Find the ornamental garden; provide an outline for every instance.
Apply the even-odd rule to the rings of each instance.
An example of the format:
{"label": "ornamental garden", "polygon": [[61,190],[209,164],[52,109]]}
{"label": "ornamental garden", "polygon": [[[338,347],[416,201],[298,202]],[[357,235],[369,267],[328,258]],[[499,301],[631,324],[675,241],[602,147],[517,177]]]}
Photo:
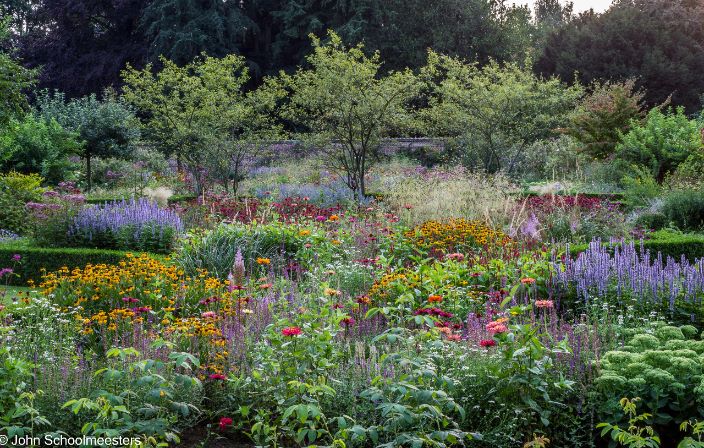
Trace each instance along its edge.
{"label": "ornamental garden", "polygon": [[96,95],[72,98],[36,87],[39,72],[22,67],[12,52],[0,54],[0,62],[12,72],[0,125],[0,435],[11,437],[114,437],[130,446],[239,447],[497,447],[501,448],[654,447],[704,447],[704,148],[701,115],[670,101],[650,104],[637,80],[581,82],[536,75],[526,62],[475,63],[429,51],[426,65],[416,70],[385,71],[382,56],[331,33],[312,38],[304,66],[254,83],[244,56],[200,56],[185,65],[163,58],[153,65],[122,67],[119,88]]}

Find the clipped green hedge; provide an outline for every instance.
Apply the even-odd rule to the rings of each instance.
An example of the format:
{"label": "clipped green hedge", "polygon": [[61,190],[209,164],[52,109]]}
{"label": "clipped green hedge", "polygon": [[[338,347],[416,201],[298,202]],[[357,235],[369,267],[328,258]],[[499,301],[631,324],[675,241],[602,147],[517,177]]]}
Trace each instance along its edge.
{"label": "clipped green hedge", "polygon": [[[0,267],[12,267],[18,276],[9,276],[2,280],[9,279],[11,285],[26,285],[30,279],[38,285],[44,269],[48,271],[55,271],[65,266],[71,269],[78,267],[83,267],[87,264],[97,264],[101,263],[112,264],[122,261],[128,252],[121,251],[77,248],[41,248],[18,245],[0,245]],[[20,255],[22,260],[18,263],[13,262],[12,257],[16,254]]]}
{"label": "clipped green hedge", "polygon": [[[669,256],[679,261],[683,254],[690,262],[700,258],[704,258],[704,235],[681,234],[683,235],[673,235],[666,238],[656,238],[643,241],[643,248],[650,251],[651,255],[654,256],[659,252],[665,257]],[[570,246],[570,252],[573,257],[584,251],[588,248],[588,244]],[[641,246],[640,241],[636,241],[635,244],[638,250]],[[609,242],[603,244],[609,246]]]}

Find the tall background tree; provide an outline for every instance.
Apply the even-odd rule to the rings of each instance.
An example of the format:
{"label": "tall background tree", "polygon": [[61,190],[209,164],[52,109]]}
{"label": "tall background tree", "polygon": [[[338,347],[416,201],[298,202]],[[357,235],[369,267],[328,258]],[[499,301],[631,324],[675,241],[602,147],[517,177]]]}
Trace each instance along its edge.
{"label": "tall background tree", "polygon": [[704,3],[699,0],[621,0],[603,14],[585,13],[557,31],[548,38],[541,57],[537,59],[536,70],[544,74],[555,74],[567,81],[573,80],[575,71],[583,83],[590,83],[598,79],[622,81],[631,78],[638,79],[638,86],[647,89],[646,101],[650,106],[664,102],[671,94],[673,104],[685,106],[688,112],[695,112],[700,106],[700,96],[704,91],[704,79],[701,75],[704,71]]}
{"label": "tall background tree", "polygon": [[147,44],[144,36],[138,29],[138,22],[144,8],[151,0],[44,0],[40,4],[31,6],[40,24],[35,26],[19,40],[22,55],[29,66],[42,68],[40,82],[42,87],[62,91],[69,97],[84,96],[93,93],[100,93],[104,88],[119,83],[119,71],[129,62],[137,66],[143,65],[147,55]]}
{"label": "tall background tree", "polygon": [[174,62],[162,57],[161,61],[162,69],[158,71],[150,64],[141,71],[130,67],[122,73],[125,81],[124,98],[138,108],[143,115],[146,138],[168,155],[174,154],[178,160],[186,163],[195,180],[197,195],[204,191],[206,170],[214,167],[207,164],[213,160],[212,151],[216,151],[219,156],[225,154],[229,140],[234,140],[247,132],[247,120],[252,118],[247,109],[253,107],[250,100],[242,90],[250,77],[243,57],[234,55],[217,58],[204,55],[181,68]]}
{"label": "tall background tree", "polygon": [[292,76],[282,75],[283,83],[290,92],[289,102],[284,109],[284,116],[304,128],[304,137],[323,152],[328,168],[340,174],[357,199],[363,199],[366,193],[365,176],[378,155],[380,141],[409,116],[407,103],[417,92],[417,80],[409,69],[382,76],[380,70],[382,64],[379,53],[367,57],[361,44],[351,48],[345,47],[340,36],[330,30],[328,44],[311,35],[314,51],[307,59],[310,69],[300,69]]}
{"label": "tall background tree", "polygon": [[[8,124],[11,118],[23,112],[27,106],[27,99],[25,95],[25,90],[34,85],[36,72],[23,67],[18,60],[14,57],[13,50],[8,44],[9,31],[8,29],[9,19],[4,19],[0,24],[0,128]],[[1,49],[7,45],[7,50]]]}
{"label": "tall background tree", "polygon": [[143,33],[149,43],[149,57],[151,62],[158,62],[158,57],[163,56],[179,65],[185,65],[204,52],[212,56],[221,57],[238,51],[245,33],[253,24],[243,9],[241,0],[151,0],[141,16],[139,30]]}
{"label": "tall background tree", "polygon": [[92,162],[95,157],[127,157],[133,151],[136,143],[140,136],[139,124],[132,110],[112,91],[106,89],[101,100],[94,94],[79,98],[75,98],[67,101],[63,93],[56,93],[52,95],[45,91],[38,99],[38,107],[40,114],[48,120],[55,120],[66,130],[77,133],[83,143],[78,153],[85,162],[86,171],[85,176],[87,190],[91,191],[92,183]]}

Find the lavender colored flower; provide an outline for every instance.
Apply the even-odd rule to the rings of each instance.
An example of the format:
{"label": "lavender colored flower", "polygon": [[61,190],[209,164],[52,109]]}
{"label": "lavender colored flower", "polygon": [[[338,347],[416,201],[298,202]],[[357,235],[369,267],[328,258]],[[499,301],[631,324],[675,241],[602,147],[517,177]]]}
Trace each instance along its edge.
{"label": "lavender colored flower", "polygon": [[[178,215],[171,210],[160,208],[157,203],[144,198],[137,200],[133,199],[126,201],[118,201],[89,207],[82,210],[75,217],[69,231],[69,236],[79,240],[86,240],[90,242],[103,239],[121,239],[127,247],[148,250],[169,249],[164,247],[174,235],[183,231],[183,225]],[[142,247],[138,244],[130,244],[146,240],[154,242]]]}
{"label": "lavender colored flower", "polygon": [[678,301],[693,304],[701,304],[704,293],[704,259],[700,259],[691,264],[683,255],[679,262],[671,257],[664,259],[660,252],[654,257],[641,245],[639,249],[634,242],[617,244],[613,248],[613,253],[599,241],[593,241],[586,250],[573,259],[568,256],[563,263],[554,262],[555,269],[554,286],[566,290],[574,287],[579,298],[587,302],[593,297],[602,297],[613,294],[619,300],[627,296],[636,296],[642,302],[648,301],[657,305],[667,302],[672,311]]}

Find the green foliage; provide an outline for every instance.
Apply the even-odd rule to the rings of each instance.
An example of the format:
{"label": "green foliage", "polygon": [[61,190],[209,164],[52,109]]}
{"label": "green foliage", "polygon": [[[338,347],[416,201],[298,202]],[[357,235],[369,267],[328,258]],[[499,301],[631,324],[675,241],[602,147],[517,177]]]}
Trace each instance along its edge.
{"label": "green foliage", "polygon": [[[308,446],[315,443],[328,443],[338,438],[334,435],[334,419],[324,414],[323,403],[336,397],[332,372],[337,366],[341,353],[334,340],[339,330],[339,322],[343,316],[342,312],[328,306],[297,314],[293,320],[281,320],[267,327],[264,336],[268,343],[258,345],[252,356],[252,371],[240,375],[232,380],[231,387],[238,397],[237,410],[240,425],[257,446]],[[292,330],[299,330],[300,334],[283,334]]]}
{"label": "green foliage", "polygon": [[140,29],[152,44],[149,45],[150,61],[156,61],[161,55],[181,66],[189,63],[202,52],[220,57],[237,52],[245,30],[252,25],[242,8],[235,3],[218,1],[155,0],[147,3],[140,19]]}
{"label": "green foliage", "polygon": [[233,224],[223,224],[210,231],[193,233],[184,241],[182,246],[177,252],[175,259],[187,273],[194,274],[199,269],[205,269],[214,276],[225,279],[232,270],[238,251],[240,251],[247,266],[254,266],[256,258],[269,258],[277,268],[285,268],[293,259],[308,263],[316,253],[322,262],[332,250],[323,233],[315,232],[305,235],[294,227],[275,222],[267,225],[258,224],[246,225],[237,223]]}
{"label": "green foliage", "polygon": [[47,91],[43,91],[37,100],[39,113],[47,119],[54,119],[65,129],[78,134],[83,144],[80,149],[79,153],[86,163],[86,173],[87,189],[90,190],[92,185],[92,173],[91,162],[93,157],[125,157],[130,155],[140,134],[136,118],[132,110],[110,90],[106,90],[100,100],[94,93],[88,96],[67,101],[62,93],[56,92],[52,95]]}
{"label": "green foliage", "polygon": [[15,233],[22,234],[30,230],[30,224],[29,215],[25,203],[39,201],[43,190],[41,186],[43,179],[37,174],[23,174],[15,172],[11,172],[4,175],[0,176],[0,229],[11,231]]}
{"label": "green foliage", "polygon": [[[570,391],[574,382],[563,377],[552,378],[555,359],[561,355],[571,353],[567,339],[548,345],[545,341],[551,338],[545,320],[543,325],[536,323],[509,324],[507,332],[496,333],[493,338],[498,341],[499,351],[503,359],[495,374],[498,378],[496,389],[498,393],[505,397],[517,397],[521,400],[513,406],[530,415],[526,429],[534,430],[549,427],[551,415],[567,406],[550,397],[561,391]],[[518,316],[528,310],[522,307],[515,307],[510,310],[510,316]]]}
{"label": "green foliage", "polygon": [[[93,392],[92,396],[70,400],[62,406],[81,418],[88,419],[83,426],[81,432],[86,435],[101,437],[135,437],[142,440],[142,445],[151,446],[164,446],[163,442],[181,442],[178,436],[177,426],[180,421],[200,412],[195,404],[182,400],[192,394],[198,395],[202,386],[200,381],[190,373],[201,366],[198,359],[188,353],[170,352],[167,361],[147,359],[139,360],[140,353],[133,348],[113,348],[107,351],[108,366],[97,370],[95,374],[101,388]],[[157,348],[165,345],[163,341],[157,340],[154,344]]]}
{"label": "green foliage", "polygon": [[692,420],[684,421],[680,426],[680,431],[686,431],[691,430],[694,437],[687,436],[678,444],[677,448],[700,448],[704,447],[704,440],[702,440],[704,437],[704,422],[700,422],[697,418]]}
{"label": "green foliage", "polygon": [[666,218],[667,222],[682,231],[699,231],[704,230],[704,192],[701,190],[684,190],[671,193],[666,196],[662,207],[661,212]]}
{"label": "green foliage", "polygon": [[704,353],[704,343],[696,338],[696,331],[690,326],[678,327],[661,325],[656,327],[653,334],[644,332],[643,328],[635,331],[625,345],[618,350],[605,353],[600,362],[600,372],[595,384],[601,400],[599,411],[600,417],[615,425],[620,419],[615,397],[632,396],[640,396],[647,411],[652,415],[652,424],[663,429],[662,434],[667,434],[667,429],[694,415],[699,416],[699,410],[704,402],[704,390],[701,385],[703,369],[701,354]]}
{"label": "green foliage", "polygon": [[10,17],[2,16],[0,20],[0,59],[0,129],[9,123],[11,118],[21,115],[23,111],[27,109],[27,101],[24,90],[33,86],[35,82],[36,71],[26,69],[9,53],[4,50],[9,35],[8,26],[9,28]]}
{"label": "green foliage", "polygon": [[624,170],[628,173],[621,178],[620,182],[623,187],[622,199],[622,203],[631,209],[650,205],[662,192],[662,187],[650,171],[645,167],[636,165],[632,165]]}
{"label": "green foliage", "polygon": [[8,265],[13,255],[17,254],[22,257],[22,262],[13,269],[18,276],[12,279],[13,284],[23,285],[30,281],[39,282],[44,271],[49,272],[60,270],[64,266],[70,268],[83,267],[87,264],[116,264],[123,260],[127,252],[92,249],[66,248],[44,248],[11,244],[0,244],[0,260],[5,260],[3,266]]}
{"label": "green foliage", "polygon": [[431,52],[423,74],[430,88],[429,108],[421,113],[422,128],[429,135],[453,138],[460,152],[460,158],[467,166],[480,168],[488,172],[506,171],[513,174],[519,167],[525,157],[525,150],[528,145],[554,135],[554,130],[567,124],[568,117],[582,93],[582,88],[578,85],[568,87],[555,78],[545,79],[536,76],[529,69],[515,63],[500,64],[494,61],[481,67]]}
{"label": "green foliage", "polygon": [[378,376],[372,379],[371,386],[362,393],[362,397],[375,404],[375,419],[380,422],[365,428],[355,426],[345,430],[354,442],[368,440],[380,448],[392,448],[404,446],[420,447],[427,446],[442,448],[453,446],[465,446],[465,441],[481,437],[481,435],[469,433],[461,429],[460,423],[465,417],[465,410],[455,402],[451,394],[454,387],[452,379],[444,375],[437,365],[441,362],[440,352],[443,342],[432,337],[432,333],[416,334],[406,329],[391,328],[374,340],[387,342],[398,348],[396,350],[385,354],[381,357],[382,366],[399,373],[390,377]]}
{"label": "green foliage", "polygon": [[687,0],[630,0],[617,2],[603,13],[586,12],[553,32],[548,38],[537,59],[536,69],[540,73],[558,76],[565,81],[571,81],[577,76],[580,81],[586,84],[599,80],[611,79],[616,80],[638,79],[638,85],[646,90],[645,102],[651,106],[661,104],[671,98],[673,104],[685,106],[690,114],[700,109],[699,96],[704,90],[704,79],[700,76],[704,69],[704,48],[700,45],[704,38],[704,30],[694,24],[704,22],[704,9],[699,1]]}
{"label": "green foliage", "polygon": [[656,448],[660,447],[660,438],[655,433],[651,426],[643,426],[653,415],[646,413],[636,415],[637,403],[641,398],[634,398],[632,401],[627,398],[622,398],[619,403],[623,409],[624,414],[629,417],[628,425],[628,429],[623,429],[618,426],[607,423],[599,423],[595,428],[602,429],[601,436],[604,437],[610,433],[612,439],[622,446],[633,448]]}
{"label": "green foliage", "polygon": [[72,177],[71,170],[75,168],[68,160],[69,155],[78,154],[82,146],[78,139],[78,133],[67,131],[61,127],[55,119],[46,120],[31,114],[27,114],[22,121],[12,120],[0,135],[0,160],[5,171],[12,170],[26,174],[33,173],[39,173],[48,184],[56,184]]}
{"label": "green foliage", "polygon": [[[162,69],[157,73],[152,73],[153,67],[150,63],[141,71],[128,66],[122,74],[125,83],[124,98],[139,109],[145,116],[146,137],[167,155],[174,153],[179,163],[183,160],[187,163],[196,180],[196,193],[200,194],[205,185],[203,168],[210,167],[227,180],[231,175],[238,179],[244,157],[259,149],[258,143],[276,134],[276,127],[267,112],[275,103],[280,91],[271,83],[267,83],[259,90],[246,94],[243,90],[249,76],[244,57],[231,54],[220,59],[203,55],[182,67],[164,57],[160,58]],[[235,167],[237,172],[233,174],[230,170]]]}
{"label": "green foliage", "polygon": [[582,100],[577,109],[572,115],[569,123],[564,130],[564,133],[576,139],[580,144],[582,152],[594,158],[604,159],[612,155],[623,134],[629,130],[633,122],[643,118],[643,104],[644,92],[636,90],[635,79],[630,79],[624,82],[595,82],[591,87],[592,91]]}
{"label": "green foliage", "polygon": [[648,114],[643,124],[632,122],[630,131],[624,135],[622,141],[616,148],[617,158],[622,161],[647,169],[660,184],[666,175],[675,171],[680,163],[684,162],[691,154],[702,149],[702,142],[700,132],[700,126],[697,121],[688,119],[683,108],[679,108],[675,111],[663,112],[658,108],[654,108]]}
{"label": "green foliage", "polygon": [[366,193],[365,176],[378,153],[380,140],[409,118],[407,102],[412,99],[418,86],[414,74],[409,70],[393,72],[381,77],[380,69],[382,64],[379,52],[367,57],[362,44],[349,48],[344,45],[341,38],[330,30],[327,44],[311,34],[314,50],[307,60],[312,69],[300,69],[292,75],[281,74],[281,81],[290,92],[289,101],[284,110],[283,116],[306,128],[303,136],[323,151],[328,168],[340,175],[359,200],[363,199]]}
{"label": "green foliage", "polygon": [[31,384],[34,365],[12,355],[4,346],[0,351],[0,402],[0,428],[8,437],[40,434],[41,428],[51,425],[34,407],[34,401],[37,394],[42,394],[41,390],[34,393]]}

